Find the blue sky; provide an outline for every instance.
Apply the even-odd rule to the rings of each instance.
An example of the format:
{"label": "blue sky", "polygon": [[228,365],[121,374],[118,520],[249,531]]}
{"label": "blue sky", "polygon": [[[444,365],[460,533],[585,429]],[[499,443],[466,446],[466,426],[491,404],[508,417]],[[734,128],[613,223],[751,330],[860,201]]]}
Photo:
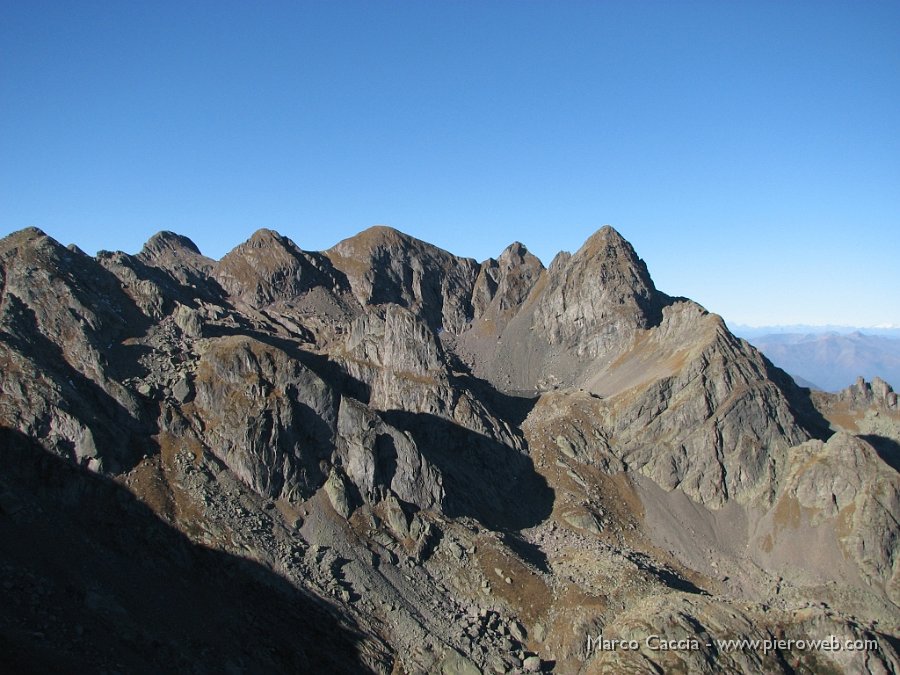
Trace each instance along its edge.
{"label": "blue sky", "polygon": [[547,263],[558,249],[575,250],[596,228],[610,223],[635,245],[662,291],[694,298],[733,323],[900,324],[900,2],[585,2],[424,2],[125,2],[6,0],[0,4],[0,235],[33,224],[92,253],[101,248],[136,252],[151,234],[164,228],[188,235],[209,255],[218,258],[260,226],[277,229],[307,249],[322,249],[373,224],[386,224],[478,260],[497,255],[512,240],[521,240]]}

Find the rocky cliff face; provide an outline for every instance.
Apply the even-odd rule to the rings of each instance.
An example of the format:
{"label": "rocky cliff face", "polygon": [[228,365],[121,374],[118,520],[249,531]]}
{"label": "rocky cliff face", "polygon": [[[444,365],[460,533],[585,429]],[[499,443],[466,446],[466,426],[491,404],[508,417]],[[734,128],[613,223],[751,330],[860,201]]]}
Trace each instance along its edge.
{"label": "rocky cliff face", "polygon": [[497,259],[490,259],[481,264],[472,293],[473,318],[477,320],[504,323],[517,312],[544,271],[543,264],[520,243],[516,242],[505,249]]}
{"label": "rocky cliff face", "polygon": [[434,331],[446,330],[457,332],[463,329],[472,316],[471,299],[472,289],[478,269],[476,261],[454,256],[436,247],[387,227],[376,226],[338,244],[324,253],[337,268],[346,275],[356,299],[365,306],[393,303],[410,309],[423,318]]}
{"label": "rocky cliff face", "polygon": [[660,309],[667,299],[656,291],[645,264],[638,258],[630,244],[607,225],[596,233],[572,256],[551,271],[546,288],[537,304],[532,327],[552,346],[559,345],[571,350],[576,356],[589,358],[621,352],[637,330],[658,325]]}
{"label": "rocky cliff face", "polygon": [[[320,253],[304,251],[288,238],[262,229],[219,261],[208,260],[185,236],[160,232],[137,255],[103,252],[92,258],[31,228],[0,240],[0,417],[6,473],[0,475],[0,524],[24,543],[0,554],[11,600],[0,614],[0,644],[20,662],[68,671],[75,663],[106,671],[141,662],[206,671],[291,671],[313,663],[336,669],[415,673],[664,671],[817,672],[826,668],[886,673],[899,668],[893,640],[900,634],[897,515],[900,499],[897,397],[885,382],[860,383],[838,395],[809,394],[696,303],[660,293],[630,243],[606,226],[574,254],[560,254],[547,269],[518,242],[480,265],[390,229],[377,226]],[[223,653],[194,652],[146,612],[131,609],[130,637],[101,646],[97,636],[145,592],[159,593],[160,575],[135,568],[133,584],[101,570],[91,546],[74,546],[65,579],[50,564],[34,577],[32,560],[65,558],[38,537],[39,528],[65,527],[86,543],[111,522],[123,535],[101,545],[127,569],[135,546],[160,569],[187,570],[199,554],[211,577],[193,580],[198,598],[218,596],[216,564],[270,581],[219,611],[250,614],[258,631],[280,636],[305,625],[287,608],[299,592],[314,615],[332,617],[343,642],[359,645],[345,661],[318,652],[314,641],[258,659],[213,637],[181,632]],[[828,638],[822,631],[880,646],[838,654],[784,647],[766,653],[713,647],[715,638]],[[83,639],[54,625],[50,596],[66,617],[84,614]],[[638,641],[637,649],[590,650],[596,635]],[[698,648],[653,649],[650,634],[675,639],[698,637]],[[133,538],[152,533],[178,545],[159,549]],[[194,621],[193,608],[177,602],[178,623]],[[267,573],[235,566],[224,560],[250,559]],[[109,504],[140,504],[140,515]],[[71,596],[41,595],[42,584]],[[153,644],[170,644],[162,663]],[[94,494],[73,513],[79,494]]]}

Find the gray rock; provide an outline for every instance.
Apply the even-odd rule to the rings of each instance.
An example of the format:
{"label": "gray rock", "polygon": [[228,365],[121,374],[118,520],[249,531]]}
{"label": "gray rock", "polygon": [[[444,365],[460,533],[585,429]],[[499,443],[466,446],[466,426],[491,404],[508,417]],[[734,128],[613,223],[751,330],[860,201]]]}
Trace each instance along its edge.
{"label": "gray rock", "polygon": [[543,264],[518,241],[506,248],[497,260],[491,259],[481,264],[478,276],[473,289],[472,302],[475,320],[498,322],[503,325],[521,306],[544,271]]}
{"label": "gray rock", "polygon": [[470,660],[455,650],[451,649],[439,664],[439,672],[443,675],[481,675],[480,669]]}
{"label": "gray rock", "polygon": [[347,487],[341,474],[338,470],[333,469],[325,483],[324,487],[329,500],[336,512],[345,518],[349,518],[353,510],[351,506],[350,499],[347,492]]}
{"label": "gray rock", "polygon": [[188,402],[193,398],[194,390],[190,379],[187,375],[183,375],[172,388],[173,397],[180,403],[184,403]]}
{"label": "gray rock", "polygon": [[567,513],[562,517],[566,522],[575,528],[595,534],[600,534],[602,530],[595,516],[590,513]]}
{"label": "gray rock", "polygon": [[142,262],[153,267],[164,271],[180,283],[196,288],[202,288],[209,284],[209,275],[215,265],[215,261],[201,254],[196,245],[189,238],[167,231],[163,231],[155,235],[148,240],[137,257]]}
{"label": "gray rock", "polygon": [[432,508],[442,503],[444,492],[441,475],[422,455],[411,438],[383,421],[378,413],[360,402],[345,397],[341,399],[337,425],[338,449],[344,461],[348,477],[356,485],[364,499],[373,503],[389,490],[404,501],[425,509]]}
{"label": "gray rock", "polygon": [[391,530],[401,539],[408,537],[410,535],[408,517],[397,500],[393,495],[388,495],[382,505],[384,515],[387,523]]}
{"label": "gray rock", "polygon": [[202,337],[203,327],[201,317],[197,311],[183,305],[178,304],[174,313],[174,319],[176,324],[179,328],[187,337],[196,338]]}

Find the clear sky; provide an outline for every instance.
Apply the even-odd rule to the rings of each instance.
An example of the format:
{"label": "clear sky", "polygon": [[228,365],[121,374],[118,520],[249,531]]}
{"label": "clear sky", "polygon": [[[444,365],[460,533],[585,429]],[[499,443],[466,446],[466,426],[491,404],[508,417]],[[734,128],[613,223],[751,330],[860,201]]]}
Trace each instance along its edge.
{"label": "clear sky", "polygon": [[694,298],[733,323],[900,324],[900,1],[796,2],[515,1],[305,2],[2,0],[0,4],[0,236],[32,224],[91,253],[102,248],[137,252],[148,237],[164,228],[188,235],[211,257],[219,257],[260,227],[277,229],[307,249],[322,249],[373,224],[387,224],[466,256],[484,260],[519,239],[547,263],[558,249],[575,250],[592,232],[609,222],[635,245],[662,291]]}

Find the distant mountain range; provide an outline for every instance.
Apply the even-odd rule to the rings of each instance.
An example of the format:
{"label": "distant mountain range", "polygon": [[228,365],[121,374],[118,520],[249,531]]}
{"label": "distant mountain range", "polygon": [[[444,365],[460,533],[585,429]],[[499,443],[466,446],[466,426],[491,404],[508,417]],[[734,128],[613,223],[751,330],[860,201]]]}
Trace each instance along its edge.
{"label": "distant mountain range", "polygon": [[753,326],[729,323],[730,328],[734,334],[749,340],[753,338],[775,334],[791,334],[802,335],[835,333],[844,335],[858,332],[867,335],[895,338],[900,338],[900,325],[892,324],[882,324],[874,326],[822,325],[799,324]]}
{"label": "distant mountain range", "polygon": [[[799,384],[828,391],[837,391],[852,384],[859,375],[869,379],[877,376],[895,385],[900,381],[900,329],[880,329],[881,334],[874,334],[878,329],[857,330],[846,334],[838,331],[818,332],[801,332],[771,331],[760,335],[738,327],[735,332],[745,338],[764,353],[774,364],[791,374]],[[809,327],[788,327],[792,329]]]}

